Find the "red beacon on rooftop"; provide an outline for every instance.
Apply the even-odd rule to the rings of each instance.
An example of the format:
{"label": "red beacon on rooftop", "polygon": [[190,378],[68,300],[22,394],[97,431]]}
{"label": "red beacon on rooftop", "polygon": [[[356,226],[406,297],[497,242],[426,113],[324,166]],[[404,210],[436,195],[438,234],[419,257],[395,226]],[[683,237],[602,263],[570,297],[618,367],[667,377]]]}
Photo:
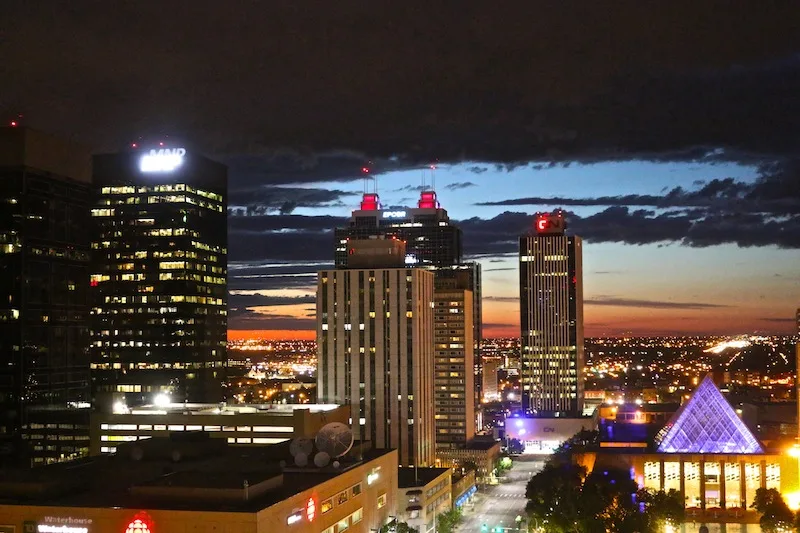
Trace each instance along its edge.
{"label": "red beacon on rooftop", "polygon": [[436,197],[436,192],[432,190],[428,191],[422,191],[418,203],[418,208],[423,209],[439,209],[440,205]]}
{"label": "red beacon on rooftop", "polygon": [[379,197],[377,193],[365,193],[362,198],[361,205],[361,210],[372,211],[376,211],[381,209]]}

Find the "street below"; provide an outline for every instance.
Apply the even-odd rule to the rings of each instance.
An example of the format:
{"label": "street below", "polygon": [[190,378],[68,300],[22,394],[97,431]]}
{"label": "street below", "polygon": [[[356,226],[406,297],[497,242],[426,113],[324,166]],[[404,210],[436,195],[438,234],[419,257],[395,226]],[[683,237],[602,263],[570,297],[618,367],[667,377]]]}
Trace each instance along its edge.
{"label": "street below", "polygon": [[544,462],[542,457],[529,457],[515,457],[512,469],[504,475],[498,485],[484,487],[476,493],[473,505],[465,510],[462,523],[458,526],[458,532],[469,533],[509,533],[516,532],[519,526],[515,519],[519,516],[525,519],[525,508],[527,501],[525,497],[526,486],[530,478],[542,469]]}

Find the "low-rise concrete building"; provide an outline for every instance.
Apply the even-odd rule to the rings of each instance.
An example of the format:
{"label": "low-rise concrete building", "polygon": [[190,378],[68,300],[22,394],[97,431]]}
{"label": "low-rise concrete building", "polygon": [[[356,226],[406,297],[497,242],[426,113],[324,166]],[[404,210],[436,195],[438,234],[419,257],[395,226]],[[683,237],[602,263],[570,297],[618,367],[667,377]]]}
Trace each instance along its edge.
{"label": "low-rise concrete building", "polygon": [[379,530],[396,515],[397,489],[397,451],[359,449],[326,467],[288,467],[292,462],[288,443],[257,448],[235,447],[202,434],[176,434],[170,439],[157,438],[121,445],[116,455],[87,458],[75,462],[22,471],[5,471],[0,483],[0,531],[28,533],[283,533],[368,533]]}
{"label": "low-rise concrete building", "polygon": [[451,482],[452,470],[448,468],[429,468],[398,467],[398,503],[397,508],[399,522],[405,522],[420,533],[431,533],[435,532],[436,517],[452,508],[452,486]]}
{"label": "low-rise concrete building", "polygon": [[308,404],[288,405],[276,404],[242,405],[208,404],[170,404],[162,406],[150,405],[108,413],[99,412],[92,414],[90,433],[90,455],[115,453],[120,443],[167,436],[177,432],[206,432],[213,438],[223,439],[229,444],[246,446],[275,444],[298,437],[313,437],[323,425],[332,422],[349,423],[349,411],[346,407],[326,404]]}
{"label": "low-rise concrete building", "polygon": [[473,439],[463,448],[443,449],[437,450],[437,466],[456,469],[474,467],[476,471],[476,482],[485,484],[491,477],[501,453],[501,442],[492,440]]}

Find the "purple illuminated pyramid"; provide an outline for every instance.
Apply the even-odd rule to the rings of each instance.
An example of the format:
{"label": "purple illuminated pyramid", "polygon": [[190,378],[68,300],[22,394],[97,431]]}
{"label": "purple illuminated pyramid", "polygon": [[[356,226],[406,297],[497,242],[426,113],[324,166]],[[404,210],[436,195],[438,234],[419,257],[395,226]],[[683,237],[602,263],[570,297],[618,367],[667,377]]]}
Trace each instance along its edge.
{"label": "purple illuminated pyramid", "polygon": [[659,433],[656,439],[659,453],[726,453],[759,454],[764,453],[762,446],[717,388],[709,375],[700,384],[687,402],[682,405],[669,422]]}

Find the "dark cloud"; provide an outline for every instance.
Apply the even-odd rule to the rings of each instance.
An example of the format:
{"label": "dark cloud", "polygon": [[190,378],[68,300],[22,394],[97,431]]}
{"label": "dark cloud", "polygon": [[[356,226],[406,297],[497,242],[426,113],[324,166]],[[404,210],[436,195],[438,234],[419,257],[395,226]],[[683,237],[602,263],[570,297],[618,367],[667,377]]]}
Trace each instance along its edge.
{"label": "dark cloud", "polygon": [[483,167],[474,165],[467,168],[468,171],[475,174],[481,174],[488,171],[490,169],[487,167]]}
{"label": "dark cloud", "polygon": [[[669,212],[657,214],[647,210],[632,210],[627,207],[609,207],[598,213],[582,217],[574,213],[567,213],[570,232],[580,236],[588,243],[618,243],[636,245],[671,243],[695,247],[705,247],[723,244],[731,244],[743,247],[776,246],[782,248],[800,248],[800,216],[777,218],[762,214],[706,214],[694,212]],[[532,226],[532,216],[526,213],[514,212],[505,212],[490,219],[471,218],[460,222],[464,232],[465,252],[472,256],[508,254],[513,256],[518,247],[518,236],[528,233]]]}
{"label": "dark cloud", "polygon": [[499,268],[489,268],[483,269],[483,272],[507,271],[517,270],[516,268],[512,267],[503,267]]}
{"label": "dark cloud", "polygon": [[313,303],[316,301],[314,295],[292,297],[257,294],[243,294],[229,293],[228,300],[229,307],[234,308],[248,308],[270,306],[275,306],[292,305]]}
{"label": "dark cloud", "polygon": [[656,309],[677,309],[692,310],[729,307],[725,305],[707,303],[691,302],[655,301],[602,296],[591,298],[584,300],[585,305],[603,306],[626,307]]}
{"label": "dark cloud", "polygon": [[188,11],[185,2],[73,3],[7,0],[0,56],[4,82],[0,111],[25,114],[25,120],[42,129],[71,134],[107,151],[138,137],[192,140],[197,147],[231,165],[235,189],[259,184],[357,180],[365,159],[399,166],[435,160],[497,163],[508,169],[532,161],[556,162],[643,159],[662,161],[705,159],[710,152],[722,159],[772,161],[795,153],[800,111],[800,67],[797,54],[798,9],[794,2],[760,4],[752,9],[721,9],[713,3],[677,0],[661,4],[633,2],[575,4],[510,1],[487,11],[485,2],[465,1],[457,7],[429,2],[424,8],[403,4],[318,3],[311,9],[292,2],[250,3],[231,7],[209,0],[196,0]]}
{"label": "dark cloud", "polygon": [[422,185],[406,185],[406,186],[399,188],[393,190],[393,192],[420,192],[428,189],[429,187]]}
{"label": "dark cloud", "polygon": [[264,185],[253,188],[247,189],[231,189],[228,201],[229,215],[236,216],[261,215],[276,212],[282,215],[287,215],[299,207],[313,208],[340,205],[344,205],[341,199],[356,194],[339,190],[331,190],[315,188],[297,188]]}
{"label": "dark cloud", "polygon": [[483,300],[487,301],[510,302],[514,302],[519,301],[519,296],[483,296]]}
{"label": "dark cloud", "polygon": [[472,182],[456,182],[445,185],[445,189],[452,191],[476,186],[476,184]]}
{"label": "dark cloud", "polygon": [[761,178],[753,183],[745,183],[729,178],[711,180],[695,191],[687,191],[680,187],[673,188],[661,196],[651,195],[635,195],[607,196],[591,198],[537,197],[516,198],[492,202],[481,202],[476,205],[493,206],[515,206],[528,205],[551,206],[613,206],[650,207],[663,209],[679,207],[694,208],[702,208],[715,211],[763,212],[781,215],[790,214],[800,214],[800,165],[793,160],[765,168]]}
{"label": "dark cloud", "polygon": [[792,323],[796,322],[796,317],[762,317],[757,320],[769,322],[784,323]]}

